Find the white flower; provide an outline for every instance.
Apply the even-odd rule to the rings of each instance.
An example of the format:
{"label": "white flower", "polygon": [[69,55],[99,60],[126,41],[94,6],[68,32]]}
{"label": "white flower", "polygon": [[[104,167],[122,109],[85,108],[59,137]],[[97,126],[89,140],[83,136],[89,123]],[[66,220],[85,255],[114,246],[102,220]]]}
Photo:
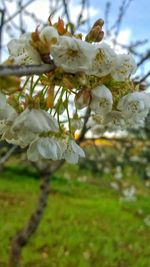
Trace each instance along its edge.
{"label": "white flower", "polygon": [[78,146],[74,140],[68,140],[67,144],[67,148],[64,152],[63,154],[63,158],[68,162],[74,164],[78,163],[79,157],[85,157],[85,154],[81,147],[79,145]]}
{"label": "white flower", "polygon": [[42,62],[39,54],[35,48],[30,44],[31,38],[31,34],[28,33],[21,36],[20,39],[14,39],[9,42],[7,46],[9,51],[10,57],[10,59],[12,59],[14,64],[20,64],[18,65],[29,64],[41,64],[41,62]]}
{"label": "white flower", "polygon": [[39,36],[41,40],[42,41],[48,43],[50,45],[57,43],[59,40],[59,35],[57,31],[54,27],[50,26],[47,26],[43,28],[39,35]]}
{"label": "white flower", "polygon": [[3,133],[1,138],[2,140],[6,140],[8,144],[9,143],[12,144],[21,146],[21,147],[24,147],[22,144],[22,146],[21,145],[20,141],[14,133],[12,133],[11,128],[11,124],[5,124],[5,126],[3,128],[2,133]]}
{"label": "white flower", "polygon": [[29,110],[27,107],[15,120],[13,124],[11,129],[14,134],[15,132],[17,136],[20,141],[20,146],[24,147],[31,143],[36,137],[38,135],[41,133],[52,131],[52,132],[56,132],[58,131],[58,127],[57,122],[50,114],[45,111],[41,109],[35,109]]}
{"label": "white flower", "polygon": [[2,93],[0,91],[0,109],[4,109],[3,108],[6,104],[6,96]]}
{"label": "white flower", "polygon": [[97,87],[91,91],[92,95],[92,100],[90,104],[90,108],[97,113],[99,113],[103,115],[106,114],[112,110],[112,107],[113,101],[111,92],[106,86],[102,85]]}
{"label": "white flower", "polygon": [[0,107],[0,121],[2,121],[2,120],[7,122],[12,121],[16,118],[17,114],[17,113],[14,108],[10,105],[9,104],[5,104],[5,106],[1,109]]}
{"label": "white flower", "polygon": [[65,71],[70,73],[74,73],[82,71],[84,72],[88,70],[90,62],[89,61],[91,49],[90,48],[90,44],[81,40],[74,38],[72,38],[67,36],[64,36],[60,37],[59,42],[57,45],[53,45],[51,48],[51,54],[53,58],[54,62],[57,67],[62,67]]}
{"label": "white flower", "polygon": [[140,119],[146,117],[149,111],[150,107],[150,99],[149,95],[143,92],[133,92],[135,93],[130,93],[121,98],[118,104],[117,108],[123,113],[126,118],[131,118],[135,116],[139,116]]}
{"label": "white flower", "polygon": [[78,162],[79,157],[84,157],[85,155],[83,150],[78,146],[74,140],[62,139],[55,138],[51,137],[42,137],[35,139],[30,145],[28,150],[27,151],[27,156],[29,160],[33,161],[37,161],[43,159],[57,160],[64,159],[68,162],[74,164]]}
{"label": "white flower", "polygon": [[0,109],[0,135],[2,135],[1,138],[2,140],[6,140],[8,143],[12,143],[12,140],[16,139],[14,138],[16,137],[12,134],[11,129],[11,127],[13,123],[13,122],[17,116],[17,113],[13,107],[8,104],[7,104],[2,108],[4,109]]}
{"label": "white flower", "polygon": [[108,113],[104,116],[104,122],[103,120],[104,125],[107,125],[108,129],[110,126],[110,129],[116,128],[120,129],[125,126],[125,121],[123,116],[121,112],[117,111],[113,111]]}
{"label": "white flower", "polygon": [[112,70],[111,74],[113,78],[114,79],[118,81],[123,81],[129,78],[130,75],[136,71],[136,67],[137,67],[133,57],[129,54],[119,54],[121,55],[117,55],[116,63],[113,70]]}
{"label": "white flower", "polygon": [[142,117],[141,116],[133,115],[133,116],[125,118],[126,127],[128,128],[132,128],[137,129],[140,127],[144,127],[145,123],[145,117],[140,118]]}
{"label": "white flower", "polygon": [[33,132],[34,133],[40,133],[44,132],[53,131],[55,132],[58,131],[58,127],[57,122],[51,115],[44,110],[40,109],[32,109],[26,108],[16,119],[13,124],[12,129],[13,131],[17,131],[21,129],[21,128],[28,129],[28,130]]}
{"label": "white flower", "polygon": [[29,160],[33,161],[37,161],[43,159],[58,160],[62,158],[62,154],[64,150],[62,146],[61,146],[59,141],[56,140],[58,139],[47,137],[41,137],[39,138],[38,138],[31,143],[27,151],[27,156]]}
{"label": "white flower", "polygon": [[110,48],[108,44],[104,43],[99,43],[101,44],[96,44],[92,45],[91,43],[91,62],[90,67],[87,73],[87,74],[96,76],[101,77],[105,76],[109,74],[116,63],[116,55],[112,49]]}
{"label": "white flower", "polygon": [[17,116],[17,113],[13,107],[8,104],[4,104],[6,105],[1,108],[0,109],[0,134],[2,135],[5,131],[8,126],[12,125],[12,124],[14,120]]}

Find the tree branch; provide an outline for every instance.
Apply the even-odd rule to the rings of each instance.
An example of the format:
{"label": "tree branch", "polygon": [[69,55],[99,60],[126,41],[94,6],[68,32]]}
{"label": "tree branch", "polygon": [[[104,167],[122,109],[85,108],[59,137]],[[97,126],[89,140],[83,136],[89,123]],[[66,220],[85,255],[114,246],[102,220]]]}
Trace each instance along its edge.
{"label": "tree branch", "polygon": [[40,187],[40,193],[35,211],[32,213],[28,222],[27,225],[20,230],[12,240],[10,252],[9,265],[9,267],[19,267],[20,265],[21,255],[22,249],[28,242],[37,229],[39,225],[46,207],[47,205],[49,193],[49,185],[50,179],[53,173],[54,172],[61,167],[64,162],[64,160],[60,160],[62,161],[57,161],[53,163],[51,167],[41,173],[43,175],[42,180]]}
{"label": "tree branch", "polygon": [[0,68],[0,76],[8,76],[8,75],[23,76],[37,74],[37,75],[52,71],[53,70],[57,67],[52,63],[52,64],[33,65],[1,65]]}
{"label": "tree branch", "polygon": [[145,81],[150,75],[150,71],[149,71],[144,75],[146,76],[142,77],[138,83],[141,83]]}
{"label": "tree branch", "polygon": [[15,145],[11,147],[7,152],[0,160],[0,165],[5,163],[6,160],[10,157],[17,147],[17,145],[16,147]]}
{"label": "tree branch", "polygon": [[78,144],[80,144],[84,139],[86,133],[88,129],[87,128],[87,123],[89,119],[91,111],[92,110],[88,107],[86,111],[86,113],[84,118],[84,122],[80,135],[78,140],[77,141]]}
{"label": "tree branch", "polygon": [[19,9],[11,16],[7,18],[4,22],[4,24],[6,24],[16,17],[20,12],[33,2],[36,0],[30,0],[25,4],[23,4],[25,5],[20,8],[22,9]]}

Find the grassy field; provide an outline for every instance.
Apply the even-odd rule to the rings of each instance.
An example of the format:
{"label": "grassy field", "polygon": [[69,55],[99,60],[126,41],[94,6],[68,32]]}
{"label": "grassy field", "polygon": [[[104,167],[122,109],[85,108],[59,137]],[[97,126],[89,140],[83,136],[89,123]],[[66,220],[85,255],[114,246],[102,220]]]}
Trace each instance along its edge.
{"label": "grassy field", "polygon": [[[80,171],[78,167],[64,166],[53,178],[51,185],[51,192],[45,214],[38,230],[31,240],[27,247],[23,250],[22,267],[121,267],[150,267],[150,225],[144,223],[144,219],[150,214],[150,189],[146,188],[143,182],[135,177],[128,178],[124,177],[124,183],[129,184],[134,184],[137,190],[137,200],[132,202],[120,201],[121,193],[110,187],[110,177],[106,176],[102,178],[97,174],[92,174],[84,170]],[[5,171],[0,175],[0,267],[6,267],[10,242],[11,238],[15,233],[28,219],[35,205],[40,181],[36,172],[27,171],[21,167],[7,167]]]}

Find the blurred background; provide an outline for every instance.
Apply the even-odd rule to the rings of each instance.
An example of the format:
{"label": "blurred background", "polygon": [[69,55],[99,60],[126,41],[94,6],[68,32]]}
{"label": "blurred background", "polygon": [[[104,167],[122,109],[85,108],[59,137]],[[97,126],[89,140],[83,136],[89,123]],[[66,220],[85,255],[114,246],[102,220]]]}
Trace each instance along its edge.
{"label": "blurred background", "polygon": [[[64,164],[62,168],[53,175],[48,206],[42,222],[38,231],[23,252],[22,266],[30,267],[101,267],[150,267],[150,251],[148,245],[150,241],[150,131],[150,113],[145,122],[145,126],[139,129],[129,129],[123,132],[117,131],[110,132],[103,135],[92,134],[84,140],[81,145],[85,150],[86,158],[81,160],[77,166]],[[85,36],[93,24],[98,18],[104,19],[104,40],[110,44],[118,53],[125,53],[130,52],[135,58],[138,68],[133,78],[139,85],[141,90],[150,90],[150,37],[149,33],[150,13],[149,1],[129,0],[102,1],[94,0],[71,1],[65,0],[15,0],[0,0],[0,57],[2,62],[8,57],[7,44],[12,38],[17,38],[27,31],[34,31],[38,25],[46,25],[50,14],[54,23],[60,16],[66,22],[75,23],[75,32],[82,32]],[[49,162],[33,164],[27,161],[25,152],[16,146],[9,145],[1,140],[0,148],[0,266],[5,267],[11,240],[17,230],[27,221],[36,201],[40,179],[39,171],[41,167],[47,169],[53,163]]]}

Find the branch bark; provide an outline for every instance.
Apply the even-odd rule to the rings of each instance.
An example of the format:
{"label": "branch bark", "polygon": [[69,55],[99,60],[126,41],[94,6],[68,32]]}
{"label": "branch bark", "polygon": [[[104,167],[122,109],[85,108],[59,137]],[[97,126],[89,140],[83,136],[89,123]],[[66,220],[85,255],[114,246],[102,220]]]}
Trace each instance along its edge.
{"label": "branch bark", "polygon": [[141,83],[145,81],[150,75],[150,71],[149,71],[144,75],[146,76],[142,77],[138,83]]}
{"label": "branch bark", "polygon": [[33,65],[1,65],[0,68],[0,76],[2,77],[10,75],[20,76],[33,75],[33,74],[37,75],[42,74],[47,72],[47,73],[55,69],[56,67],[52,62],[51,64]]}
{"label": "branch bark", "polygon": [[45,210],[45,208],[47,205],[49,193],[49,185],[50,179],[53,173],[54,172],[61,167],[64,162],[63,159],[62,161],[58,161],[54,163],[53,164],[49,170],[43,174],[43,177],[42,182],[40,186],[40,194],[38,199],[37,206],[35,210],[32,214],[27,224],[27,225],[20,230],[12,240],[11,245],[9,261],[9,267],[19,267],[20,265],[21,255],[23,247],[27,244],[30,239],[37,229],[39,225]]}
{"label": "branch bark", "polygon": [[12,146],[0,160],[0,165],[4,164],[13,153],[17,147],[18,146],[13,145],[15,146]]}
{"label": "branch bark", "polygon": [[86,111],[85,117],[84,118],[84,122],[80,135],[78,140],[77,141],[78,144],[80,144],[84,139],[86,133],[88,129],[87,128],[87,123],[89,119],[91,113],[91,109],[88,107]]}

